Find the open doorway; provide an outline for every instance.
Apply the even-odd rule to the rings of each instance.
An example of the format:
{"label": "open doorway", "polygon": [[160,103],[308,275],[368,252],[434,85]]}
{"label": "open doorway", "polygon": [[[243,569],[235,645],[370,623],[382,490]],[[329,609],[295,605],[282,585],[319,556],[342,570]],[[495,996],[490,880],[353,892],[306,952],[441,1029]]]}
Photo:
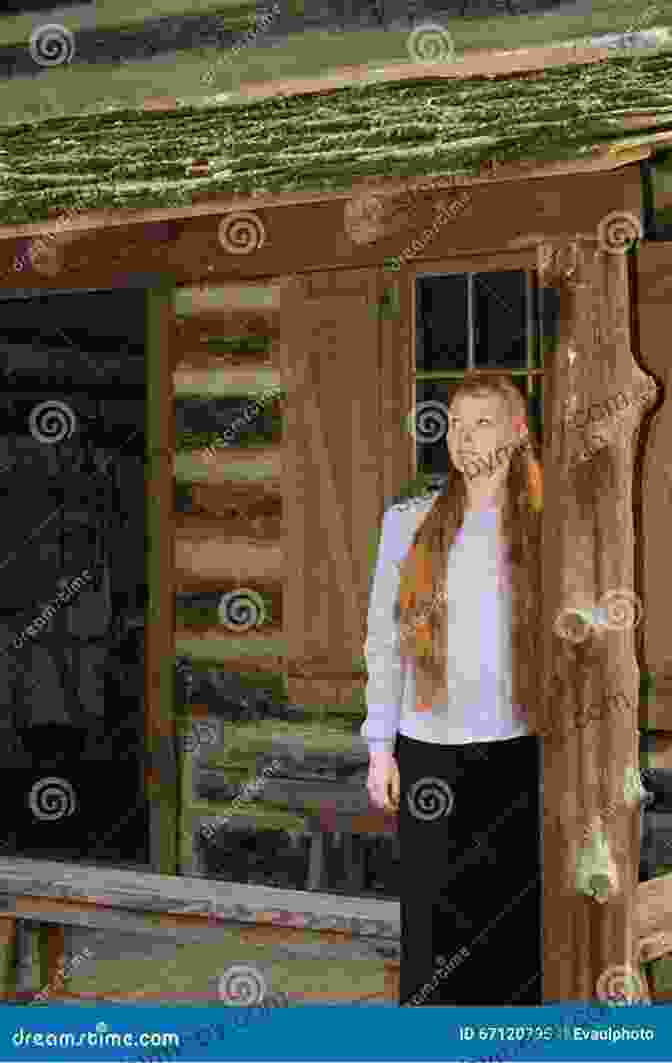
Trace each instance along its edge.
{"label": "open doorway", "polygon": [[0,815],[0,854],[144,866],[148,864],[148,819],[144,788],[144,636],[146,595],[145,540],[146,291],[129,290],[43,293],[3,293],[0,304],[0,489],[5,517],[0,526],[0,720],[5,800]]}

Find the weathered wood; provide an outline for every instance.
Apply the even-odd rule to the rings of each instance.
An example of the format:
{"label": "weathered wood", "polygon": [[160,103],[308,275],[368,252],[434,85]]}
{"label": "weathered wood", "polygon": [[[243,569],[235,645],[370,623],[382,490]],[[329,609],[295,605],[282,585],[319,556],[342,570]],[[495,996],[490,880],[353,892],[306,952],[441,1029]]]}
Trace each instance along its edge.
{"label": "weathered wood", "polygon": [[58,863],[54,861],[0,860],[0,894],[7,896],[13,918],[34,919],[61,925],[86,926],[150,933],[183,934],[185,940],[216,940],[223,927],[237,925],[242,933],[282,937],[291,942],[311,931],[337,943],[348,937],[362,937],[370,940],[399,941],[399,902],[260,886],[226,883],[208,879]]}
{"label": "weathered wood", "polygon": [[244,644],[245,650],[241,650],[242,636],[232,637],[231,633],[221,628],[201,629],[178,627],[175,632],[176,651],[198,659],[215,657],[230,672],[238,672],[252,674],[257,673],[261,681],[265,676],[282,674],[286,655],[286,639],[278,631],[270,628],[267,634],[255,632],[246,633]]}
{"label": "weathered wood", "polygon": [[205,579],[231,583],[240,587],[252,583],[263,588],[276,589],[282,586],[285,573],[283,564],[284,558],[282,547],[276,542],[244,536],[233,539],[220,519],[182,513],[175,521],[175,556],[174,561],[177,583],[187,588],[191,577],[201,581]]}
{"label": "weathered wood", "polygon": [[389,1000],[399,1000],[400,992],[400,960],[385,960],[384,966],[385,972],[385,998]]}
{"label": "weathered wood", "polygon": [[264,404],[268,403],[269,398],[276,395],[280,384],[280,373],[271,366],[232,366],[186,369],[182,369],[178,366],[174,375],[175,392],[177,397],[188,395],[215,395],[230,398],[237,397],[260,400]]}
{"label": "weathered wood", "polygon": [[634,896],[634,919],[636,938],[639,945],[639,957],[642,962],[649,962],[672,953],[672,874],[666,874],[638,884]]}
{"label": "weathered wood", "polygon": [[660,577],[669,567],[669,530],[672,520],[672,404],[670,400],[670,365],[666,345],[660,341],[672,331],[672,243],[645,242],[637,250],[638,333],[641,364],[660,385],[655,410],[642,434],[645,445],[637,494],[641,502],[641,527],[638,534],[645,607],[641,627],[643,669],[655,675],[656,689],[643,708],[642,726],[646,729],[672,731],[672,651],[669,640],[669,581]]}
{"label": "weathered wood", "polygon": [[65,926],[58,924],[42,923],[38,929],[39,979],[38,993],[44,991],[50,1001],[55,1001],[60,997],[63,986],[62,974],[66,963],[66,949]]}
{"label": "weathered wood", "polygon": [[[546,471],[543,574],[544,730],[544,958],[543,999],[589,999],[595,996],[597,978],[610,967],[637,964],[632,898],[638,883],[640,803],[637,797],[625,804],[624,787],[628,769],[639,770],[637,719],[638,677],[632,628],[592,629],[589,643],[575,643],[558,633],[557,621],[563,609],[596,606],[607,591],[633,592],[632,447],[642,410],[634,406],[617,418],[599,422],[607,442],[592,459],[573,464],[593,437],[592,425],[582,430],[566,425],[567,415],[622,391],[634,395],[646,390],[648,378],[635,364],[630,349],[627,259],[624,254],[608,253],[592,242],[540,246],[540,282],[560,287],[562,328],[557,351],[550,358],[544,407],[548,426],[544,465]],[[582,727],[571,726],[578,709],[604,702],[607,695],[623,692],[628,708],[603,712],[601,717]],[[579,875],[578,860],[586,855],[591,828],[605,843],[605,859],[588,861],[583,881]],[[603,906],[581,891],[592,888],[599,893]]]}
{"label": "weathered wood", "polygon": [[17,935],[17,921],[14,915],[7,916],[1,915],[0,920],[0,1000],[6,1000],[12,996],[16,987]]}
{"label": "weathered wood", "polygon": [[17,996],[22,999],[29,999],[33,992],[37,992],[43,987],[39,985],[40,973],[39,925],[27,920],[17,920],[16,951],[17,956],[16,969],[16,988]]}
{"label": "weathered wood", "polygon": [[173,387],[170,373],[165,371],[166,361],[171,365],[175,330],[172,292],[165,288],[148,291],[148,317],[146,355],[148,362],[148,377],[153,383],[147,394],[149,432],[155,454],[147,469],[147,534],[151,547],[147,556],[148,578],[150,590],[146,631],[145,720],[145,738],[148,757],[145,779],[150,821],[150,862],[154,871],[172,874],[177,866],[177,826],[178,782],[173,711],[175,606],[173,482],[171,455],[175,444]]}
{"label": "weathered wood", "polygon": [[267,283],[243,284],[228,283],[220,285],[211,282],[206,285],[186,285],[177,289],[175,296],[175,312],[179,319],[196,315],[199,321],[211,319],[216,315],[222,315],[222,324],[226,323],[227,317],[232,311],[259,314],[274,311],[277,317],[280,307],[280,295],[277,285]]}
{"label": "weathered wood", "polygon": [[261,537],[266,537],[266,529],[270,527],[272,522],[282,522],[282,499],[280,493],[276,494],[266,488],[266,484],[220,485],[222,484],[194,484],[191,491],[192,505],[216,517],[236,518],[252,523],[260,520]]}
{"label": "weathered wood", "polygon": [[[367,190],[383,196],[404,194],[409,182],[378,179],[354,186],[351,192],[326,192],[295,196],[271,195],[254,201],[232,198],[163,211],[131,212],[115,226],[107,219],[65,248],[57,285],[63,288],[116,287],[121,283],[131,263],[136,272],[162,273],[195,293],[183,296],[179,314],[199,314],[209,309],[232,309],[231,296],[195,294],[214,288],[231,288],[232,271],[240,287],[246,280],[271,292],[275,284],[260,285],[258,278],[329,269],[378,269],[385,257],[397,255],[420,234],[413,220],[407,232],[391,233],[371,243],[355,243],[344,230],[344,209],[348,200]],[[499,253],[520,236],[520,227],[545,233],[552,239],[578,232],[594,232],[609,203],[623,210],[639,210],[641,194],[638,167],[622,165],[630,158],[607,154],[599,163],[574,160],[537,169],[503,164],[496,175],[472,179],[425,175],[421,181],[435,184],[434,202],[449,198],[451,187],[467,187],[472,201],[465,209],[437,231],[418,259],[428,263],[466,253]],[[218,228],[223,216],[233,210],[250,210],[257,212],[270,238],[252,254],[231,256],[219,244]],[[49,231],[49,223],[0,229],[0,270],[8,273],[27,233]],[[143,232],[150,223],[174,218],[181,236],[165,242],[148,239]],[[53,278],[31,273],[31,285],[37,290],[53,288]],[[21,228],[21,238],[1,239],[5,233]],[[275,306],[273,295],[266,295],[266,308]],[[561,209],[558,204],[572,202],[572,212]],[[642,158],[649,154],[649,147],[638,150]],[[597,168],[604,166],[604,172],[583,172]],[[196,288],[195,277],[205,282]],[[535,179],[544,172],[547,180]]]}
{"label": "weathered wood", "polygon": [[176,474],[179,480],[206,481],[210,484],[227,485],[239,485],[247,481],[258,486],[262,483],[269,492],[278,493],[282,490],[280,484],[282,473],[282,451],[280,446],[253,446],[245,447],[223,446],[212,450],[196,450],[186,454],[176,454],[174,461]]}
{"label": "weathered wood", "polygon": [[[329,662],[332,676],[351,672],[361,661],[369,588],[369,533],[378,521],[381,503],[378,464],[380,455],[378,358],[378,326],[370,311],[376,296],[377,280],[373,270],[312,274],[299,282],[288,279],[283,288],[282,325],[283,382],[287,393],[284,424],[283,543],[287,579],[283,614],[290,662],[317,657]],[[288,678],[289,699],[313,705],[331,698],[337,703],[352,699],[352,679],[300,679]]]}

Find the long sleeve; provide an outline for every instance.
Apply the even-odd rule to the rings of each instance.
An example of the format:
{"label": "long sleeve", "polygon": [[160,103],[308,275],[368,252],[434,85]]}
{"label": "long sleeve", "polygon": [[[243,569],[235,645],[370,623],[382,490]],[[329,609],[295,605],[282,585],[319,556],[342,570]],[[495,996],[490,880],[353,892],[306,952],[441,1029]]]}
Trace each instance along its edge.
{"label": "long sleeve", "polygon": [[402,535],[403,511],[389,509],[384,516],[376,566],[373,578],[367,621],[367,636],[364,646],[364,653],[368,674],[366,690],[367,715],[360,732],[367,741],[370,752],[381,750],[393,751],[400,720],[404,683],[403,666],[399,651],[399,623],[394,618],[394,609],[400,582],[399,561],[406,545]]}

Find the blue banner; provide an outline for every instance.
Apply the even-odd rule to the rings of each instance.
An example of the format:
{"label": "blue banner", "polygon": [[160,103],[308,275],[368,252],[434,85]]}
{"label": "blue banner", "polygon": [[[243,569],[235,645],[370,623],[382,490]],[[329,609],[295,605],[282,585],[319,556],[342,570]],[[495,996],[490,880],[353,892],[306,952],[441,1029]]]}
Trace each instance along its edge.
{"label": "blue banner", "polygon": [[4,1006],[0,1011],[0,1060],[83,1062],[114,1060],[136,1063],[209,1060],[236,1061],[335,1061],[449,1061],[453,1063],[537,1063],[541,1060],[574,1061],[663,1061],[672,1059],[672,1008],[653,1005],[606,1005],[582,1003],[536,1007],[399,1007],[395,1004],[366,1006],[311,1006],[285,1009],[257,1007],[188,1007],[99,1004],[88,1005]]}

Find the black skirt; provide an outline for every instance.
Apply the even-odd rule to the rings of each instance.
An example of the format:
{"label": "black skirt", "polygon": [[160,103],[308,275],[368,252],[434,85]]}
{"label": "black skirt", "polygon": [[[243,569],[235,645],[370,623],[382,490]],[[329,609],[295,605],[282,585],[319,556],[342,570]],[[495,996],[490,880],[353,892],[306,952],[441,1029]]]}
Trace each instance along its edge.
{"label": "black skirt", "polygon": [[542,956],[540,786],[540,739],[533,735],[499,741],[461,745],[441,745],[413,740],[398,734],[395,751],[400,774],[399,834],[401,866],[401,934],[400,1005],[537,1005],[542,1003],[541,960]]}

